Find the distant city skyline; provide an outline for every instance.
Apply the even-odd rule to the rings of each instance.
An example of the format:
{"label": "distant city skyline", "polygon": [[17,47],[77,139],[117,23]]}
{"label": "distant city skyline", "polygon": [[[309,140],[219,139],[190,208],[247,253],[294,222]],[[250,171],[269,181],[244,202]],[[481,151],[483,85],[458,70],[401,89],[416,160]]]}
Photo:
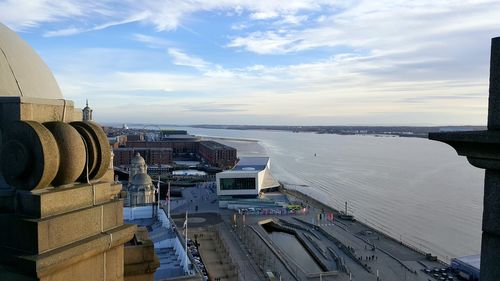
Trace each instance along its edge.
{"label": "distant city skyline", "polygon": [[94,120],[105,123],[210,124],[332,125],[486,125],[489,68],[490,38],[500,36],[500,1],[310,1],[306,0],[270,1],[72,1],[0,1],[0,21],[10,27],[31,44],[52,70],[65,97],[75,101],[77,107],[84,108],[86,98],[94,111]]}

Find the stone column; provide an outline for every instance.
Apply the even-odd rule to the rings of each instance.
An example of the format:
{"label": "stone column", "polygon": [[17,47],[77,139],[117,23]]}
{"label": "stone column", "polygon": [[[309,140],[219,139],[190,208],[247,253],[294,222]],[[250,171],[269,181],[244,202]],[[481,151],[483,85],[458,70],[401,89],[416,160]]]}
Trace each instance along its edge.
{"label": "stone column", "polygon": [[0,280],[68,280],[77,281],[91,280],[122,281],[124,277],[124,244],[133,238],[137,226],[124,224],[123,219],[123,201],[116,196],[121,190],[121,184],[108,180],[104,176],[109,167],[109,147],[106,136],[97,124],[90,122],[72,122],[72,103],[67,101],[0,97],[0,125],[3,140],[0,147]]}
{"label": "stone column", "polygon": [[429,139],[445,142],[450,145],[457,151],[459,155],[466,156],[469,162],[473,165],[479,168],[485,169],[483,213],[481,258],[480,271],[480,281],[496,281],[500,280],[500,37],[492,38],[490,69],[489,105],[488,118],[488,130],[484,131],[459,132],[439,133],[429,133]]}

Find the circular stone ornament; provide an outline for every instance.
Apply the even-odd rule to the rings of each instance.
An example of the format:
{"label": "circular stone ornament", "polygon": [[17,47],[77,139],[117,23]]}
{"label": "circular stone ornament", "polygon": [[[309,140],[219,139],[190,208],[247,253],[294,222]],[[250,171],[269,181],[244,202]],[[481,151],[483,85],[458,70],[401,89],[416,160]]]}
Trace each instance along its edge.
{"label": "circular stone ornament", "polygon": [[[87,158],[89,170],[88,169],[89,176],[89,180],[102,178],[108,169],[111,159],[111,155],[109,147],[109,143],[106,135],[102,129],[98,124],[91,121],[76,121],[70,123],[80,134],[85,141],[87,149]],[[84,168],[83,172],[78,180],[85,183],[87,179],[86,173],[86,169]]]}
{"label": "circular stone ornament", "polygon": [[56,176],[52,182],[54,186],[66,185],[75,182],[84,169],[86,160],[85,146],[81,136],[76,129],[67,123],[56,121],[51,122],[42,123],[52,134],[56,140],[59,151],[60,159],[59,170]]}
{"label": "circular stone ornament", "polygon": [[33,121],[16,121],[9,124],[4,132],[3,138],[5,142],[0,153],[0,168],[7,183],[17,189],[28,190],[34,190],[47,187],[55,177],[58,171],[59,165],[59,150],[55,139],[51,132],[40,123]]}

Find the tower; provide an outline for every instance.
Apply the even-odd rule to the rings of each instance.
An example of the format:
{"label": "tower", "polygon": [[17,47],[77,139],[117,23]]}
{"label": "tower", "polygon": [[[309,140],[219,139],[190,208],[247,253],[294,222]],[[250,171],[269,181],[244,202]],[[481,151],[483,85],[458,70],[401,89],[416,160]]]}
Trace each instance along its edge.
{"label": "tower", "polygon": [[83,121],[92,121],[92,114],[93,110],[88,106],[88,98],[86,101],[86,107],[82,110],[83,114]]}

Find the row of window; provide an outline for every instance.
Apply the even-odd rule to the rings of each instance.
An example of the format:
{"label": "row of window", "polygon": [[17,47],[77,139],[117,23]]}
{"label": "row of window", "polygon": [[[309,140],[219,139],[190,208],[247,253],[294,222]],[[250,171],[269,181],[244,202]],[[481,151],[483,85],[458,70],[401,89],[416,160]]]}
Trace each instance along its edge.
{"label": "row of window", "polygon": [[220,178],[220,189],[223,190],[238,190],[251,189],[255,189],[256,187],[256,179],[254,178]]}

